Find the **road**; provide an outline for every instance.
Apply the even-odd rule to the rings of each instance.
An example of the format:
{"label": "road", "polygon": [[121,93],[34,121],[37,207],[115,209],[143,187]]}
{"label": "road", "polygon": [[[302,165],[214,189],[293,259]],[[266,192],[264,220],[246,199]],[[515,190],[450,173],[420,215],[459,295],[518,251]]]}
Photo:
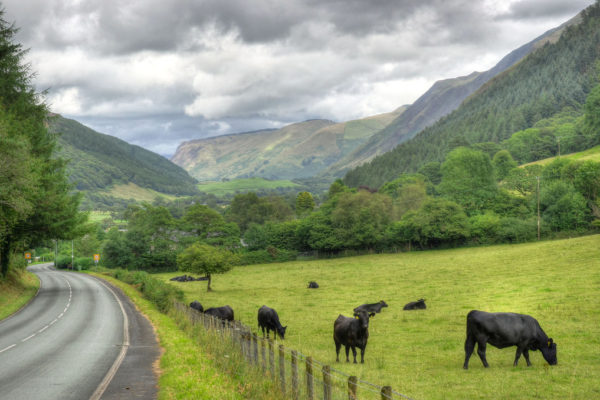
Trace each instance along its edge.
{"label": "road", "polygon": [[[0,323],[0,400],[68,399],[155,398],[155,378],[151,370],[153,362],[159,354],[156,343],[148,323],[135,310],[123,295],[100,280],[84,274],[54,270],[47,264],[29,268],[40,278],[41,286],[37,295],[25,308]],[[132,338],[136,348],[129,352]],[[145,333],[140,344],[140,329]],[[145,368],[135,369],[140,361]],[[131,324],[138,330],[131,333]]]}

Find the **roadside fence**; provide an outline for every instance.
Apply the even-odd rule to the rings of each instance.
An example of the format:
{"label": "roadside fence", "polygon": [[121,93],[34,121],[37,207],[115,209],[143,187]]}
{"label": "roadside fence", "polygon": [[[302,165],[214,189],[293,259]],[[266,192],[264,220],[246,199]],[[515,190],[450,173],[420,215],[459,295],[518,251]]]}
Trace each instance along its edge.
{"label": "roadside fence", "polygon": [[176,311],[183,315],[194,326],[203,327],[208,333],[212,334],[215,340],[229,341],[247,363],[260,370],[264,376],[270,377],[280,389],[283,397],[295,400],[314,400],[318,399],[329,400],[380,400],[390,400],[394,399],[413,400],[407,396],[396,391],[390,386],[379,386],[347,374],[297,351],[286,347],[282,344],[276,344],[273,339],[266,339],[252,332],[251,328],[238,321],[223,321],[212,316],[203,314],[179,302],[175,302],[174,306]]}

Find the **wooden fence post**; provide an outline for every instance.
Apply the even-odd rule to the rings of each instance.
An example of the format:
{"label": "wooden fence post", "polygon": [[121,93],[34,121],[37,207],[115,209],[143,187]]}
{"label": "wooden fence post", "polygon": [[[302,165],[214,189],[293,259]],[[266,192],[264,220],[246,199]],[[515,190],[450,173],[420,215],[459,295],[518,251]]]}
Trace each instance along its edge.
{"label": "wooden fence post", "polygon": [[253,364],[258,365],[258,339],[257,335],[252,334],[253,346]]}
{"label": "wooden fence post", "polygon": [[273,341],[272,339],[268,339],[269,355],[269,368],[272,379],[275,380],[275,369],[274,354]]}
{"label": "wooden fence post", "polygon": [[331,371],[330,366],[326,365],[322,367],[323,381],[323,396],[324,400],[331,400],[331,377],[330,375]]}
{"label": "wooden fence post", "polygon": [[384,400],[388,400],[392,399],[392,390],[391,386],[383,386],[381,390],[381,399]]}
{"label": "wooden fence post", "polygon": [[263,373],[265,373],[267,368],[266,365],[267,362],[266,357],[266,343],[264,338],[261,338],[261,359],[262,369]]}
{"label": "wooden fence post", "polygon": [[313,371],[312,358],[311,356],[307,356],[305,361],[306,371],[306,377],[307,399],[309,400],[314,400],[313,377]]}
{"label": "wooden fence post", "polygon": [[279,376],[281,388],[281,392],[285,395],[286,390],[285,373],[285,356],[284,347],[283,345],[279,345]]}
{"label": "wooden fence post", "polygon": [[297,359],[298,355],[296,350],[292,350],[291,353],[291,377],[292,395],[292,399],[297,400],[298,398],[299,393],[298,382],[298,368]]}
{"label": "wooden fence post", "polygon": [[356,400],[357,398],[357,377],[355,376],[350,376],[348,379],[348,399],[351,400]]}

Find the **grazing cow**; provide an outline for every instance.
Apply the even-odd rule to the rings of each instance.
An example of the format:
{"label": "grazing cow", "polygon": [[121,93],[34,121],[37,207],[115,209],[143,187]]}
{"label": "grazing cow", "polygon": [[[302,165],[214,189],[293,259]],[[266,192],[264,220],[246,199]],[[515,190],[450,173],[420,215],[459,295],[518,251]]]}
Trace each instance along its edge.
{"label": "grazing cow", "polygon": [[269,336],[269,332],[270,330],[274,331],[275,340],[277,337],[277,333],[283,340],[287,326],[283,327],[280,322],[277,312],[273,309],[263,305],[258,311],[258,327],[262,328],[263,338],[265,333],[265,327],[267,331],[267,339]]}
{"label": "grazing cow", "polygon": [[308,288],[310,288],[314,289],[319,288],[319,286],[316,281],[313,281],[309,282]]}
{"label": "grazing cow", "polygon": [[354,363],[357,363],[356,358],[356,346],[361,350],[361,363],[364,363],[364,354],[369,334],[368,330],[369,320],[369,312],[360,309],[356,314],[355,318],[346,317],[340,314],[334,323],[334,332],[333,337],[336,348],[336,362],[339,362],[339,352],[342,344],[345,346],[346,358],[346,362],[349,362],[349,349],[352,349],[354,359]]}
{"label": "grazing cow", "polygon": [[365,311],[369,313],[370,317],[374,317],[376,312],[377,313],[381,313],[380,312],[383,307],[388,307],[387,303],[384,302],[386,301],[381,300],[380,302],[376,303],[368,304],[364,304],[355,308],[354,313],[355,317],[359,311]]}
{"label": "grazing cow", "polygon": [[204,314],[213,316],[220,319],[224,321],[233,321],[234,319],[234,312],[232,308],[228,305],[226,305],[226,306],[210,308],[204,311]]}
{"label": "grazing cow", "polygon": [[422,309],[426,309],[425,299],[419,299],[418,301],[412,302],[407,303],[403,308],[403,310],[409,310]]}
{"label": "grazing cow", "polygon": [[190,305],[191,308],[200,312],[204,312],[203,305],[202,307],[201,303],[195,300],[196,301],[191,302]]}
{"label": "grazing cow", "polygon": [[513,366],[517,366],[518,360],[521,354],[523,354],[529,367],[531,365],[528,350],[540,350],[545,360],[551,365],[557,365],[557,347],[552,338],[548,338],[540,326],[537,320],[528,315],[512,313],[491,313],[474,310],[467,314],[467,332],[465,344],[465,360],[463,368],[467,370],[469,359],[477,342],[478,346],[477,352],[485,368],[489,366],[486,359],[486,342],[498,348],[503,348],[511,346],[517,346],[516,354]]}

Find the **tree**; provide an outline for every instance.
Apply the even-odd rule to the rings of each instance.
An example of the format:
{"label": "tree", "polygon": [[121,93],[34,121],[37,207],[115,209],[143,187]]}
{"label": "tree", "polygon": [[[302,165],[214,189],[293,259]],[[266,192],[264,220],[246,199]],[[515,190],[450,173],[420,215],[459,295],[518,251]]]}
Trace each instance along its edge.
{"label": "tree", "polygon": [[229,251],[221,249],[206,244],[196,243],[190,246],[177,256],[177,263],[179,270],[199,275],[203,274],[208,278],[207,291],[212,291],[211,284],[211,279],[213,274],[220,274],[229,271],[233,266],[236,261],[235,255]]}
{"label": "tree", "polygon": [[584,119],[584,134],[588,140],[588,146],[594,146],[600,142],[600,85],[596,85],[588,95],[586,101],[584,109],[585,110]]}
{"label": "tree", "polygon": [[497,186],[493,167],[489,156],[479,151],[463,147],[459,147],[448,154],[446,161],[442,165],[442,181],[438,187],[441,193],[446,197],[454,201],[463,206],[465,211],[470,214],[476,213],[482,210],[490,208],[497,194]]}
{"label": "tree", "polygon": [[313,211],[315,204],[313,197],[309,192],[304,191],[297,194],[296,200],[296,215],[301,216],[306,215]]}
{"label": "tree", "polygon": [[[56,137],[47,132],[48,109],[34,89],[29,65],[23,62],[26,52],[20,44],[13,42],[18,29],[4,19],[4,11],[0,9],[0,128],[4,145],[0,146],[0,181],[12,181],[0,191],[0,219],[4,224],[0,231],[0,276],[7,276],[11,255],[28,247],[33,247],[49,239],[72,239],[86,233],[90,228],[86,225],[87,215],[79,213],[81,194],[72,194],[72,187],[68,182],[65,170],[66,162],[55,155]],[[21,187],[13,191],[15,183]]]}
{"label": "tree", "polygon": [[554,181],[545,186],[542,190],[540,196],[540,205],[542,212],[543,219],[553,231],[568,230],[578,230],[586,227],[590,217],[585,199],[575,188],[571,183],[560,181]]}
{"label": "tree", "polygon": [[492,160],[493,164],[496,174],[497,180],[502,180],[506,178],[509,173],[512,169],[517,167],[517,164],[512,157],[510,153],[506,150],[501,150],[494,155]]}

